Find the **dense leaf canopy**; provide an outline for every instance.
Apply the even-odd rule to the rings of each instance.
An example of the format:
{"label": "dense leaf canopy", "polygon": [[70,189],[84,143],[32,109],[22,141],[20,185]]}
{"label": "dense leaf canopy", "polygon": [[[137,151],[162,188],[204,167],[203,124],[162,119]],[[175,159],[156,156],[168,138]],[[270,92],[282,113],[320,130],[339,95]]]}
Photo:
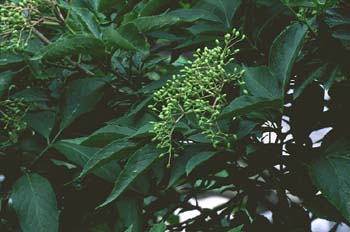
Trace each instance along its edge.
{"label": "dense leaf canopy", "polygon": [[[0,0],[0,232],[130,232],[201,231],[206,232],[311,231],[311,223],[316,217],[336,222],[333,232],[340,223],[350,224],[350,135],[349,131],[350,69],[350,3],[345,0],[172,0]],[[198,200],[211,195],[224,196],[228,201],[213,208],[198,204]],[[196,210],[198,216],[184,220],[181,214]],[[261,215],[268,210],[273,214],[271,222]]]}

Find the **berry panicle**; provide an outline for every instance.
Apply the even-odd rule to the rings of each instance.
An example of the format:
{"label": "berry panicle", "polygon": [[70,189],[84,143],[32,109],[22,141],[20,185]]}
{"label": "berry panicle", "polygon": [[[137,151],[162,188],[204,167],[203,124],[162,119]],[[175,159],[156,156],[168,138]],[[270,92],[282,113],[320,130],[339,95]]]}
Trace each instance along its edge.
{"label": "berry panicle", "polygon": [[234,28],[233,31],[225,35],[223,43],[218,40],[215,41],[216,45],[214,48],[197,49],[193,56],[194,60],[189,62],[183,69],[170,80],[160,89],[154,93],[154,103],[148,107],[159,115],[159,121],[153,123],[154,141],[158,142],[158,147],[167,150],[163,155],[169,155],[169,161],[172,154],[176,153],[176,146],[174,146],[173,136],[176,125],[188,115],[193,114],[196,120],[197,127],[204,136],[211,141],[212,145],[216,147],[221,144],[225,144],[227,148],[231,148],[231,143],[238,136],[225,133],[218,123],[218,118],[223,108],[227,103],[227,97],[224,91],[224,87],[228,84],[242,87],[244,93],[247,93],[242,78],[244,71],[236,68],[232,71],[227,71],[227,65],[235,61],[234,57],[240,50],[234,48],[237,43],[245,39],[244,35]]}

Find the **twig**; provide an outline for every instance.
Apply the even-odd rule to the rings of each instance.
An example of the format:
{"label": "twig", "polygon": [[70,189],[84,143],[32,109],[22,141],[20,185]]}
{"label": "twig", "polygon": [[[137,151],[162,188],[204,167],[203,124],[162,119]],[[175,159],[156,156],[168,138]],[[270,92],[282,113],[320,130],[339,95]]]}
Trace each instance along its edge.
{"label": "twig", "polygon": [[48,45],[51,44],[51,41],[48,39],[40,32],[34,27],[32,27],[32,30],[35,35],[43,42]]}
{"label": "twig", "polygon": [[310,30],[315,37],[317,37],[317,33],[312,27],[309,22],[305,19],[300,19],[297,14],[293,9],[292,7],[287,4],[286,4],[281,0],[280,0],[283,5],[287,7],[290,11],[297,19],[306,24],[306,25]]}
{"label": "twig", "polygon": [[43,158],[43,156],[53,145],[59,137],[63,131],[62,129],[60,130],[59,130],[55,136],[50,142],[49,138],[47,141],[47,145],[39,154],[30,164],[30,166],[33,166],[42,156]]}
{"label": "twig", "polygon": [[[79,64],[73,61],[69,58],[66,58],[67,61],[72,65],[81,71],[87,74],[88,75],[93,76],[96,75],[92,72],[84,68]],[[39,31],[34,27],[32,27],[32,30],[35,35],[42,41],[46,44],[49,45],[53,43]]]}

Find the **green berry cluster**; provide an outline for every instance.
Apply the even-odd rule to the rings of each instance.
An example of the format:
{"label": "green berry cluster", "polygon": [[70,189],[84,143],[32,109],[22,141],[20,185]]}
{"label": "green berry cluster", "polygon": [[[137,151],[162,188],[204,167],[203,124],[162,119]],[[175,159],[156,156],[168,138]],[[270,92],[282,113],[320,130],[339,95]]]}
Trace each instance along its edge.
{"label": "green berry cluster", "polygon": [[17,141],[19,133],[25,129],[27,125],[25,121],[24,122],[24,117],[29,107],[24,103],[23,99],[7,99],[0,102],[0,121],[1,141],[0,145],[3,147],[9,144],[15,143]]}
{"label": "green berry cluster", "polygon": [[300,7],[297,12],[296,14],[298,18],[302,20],[306,20],[313,17],[323,13],[325,10],[331,7],[337,3],[339,1],[337,0],[312,0],[313,4],[314,2],[315,7],[313,8]]}
{"label": "green berry cluster", "polygon": [[216,40],[216,47],[210,49],[206,47],[202,50],[198,48],[194,55],[195,60],[191,62],[180,71],[180,74],[174,75],[161,89],[154,93],[154,103],[148,107],[159,115],[159,121],[153,122],[154,126],[153,132],[155,133],[153,140],[158,142],[158,148],[162,148],[166,150],[162,155],[175,153],[175,149],[173,145],[173,135],[176,124],[189,115],[194,116],[198,129],[210,140],[215,148],[222,143],[229,148],[232,141],[236,139],[236,135],[228,134],[224,132],[218,123],[218,118],[223,108],[227,103],[227,97],[223,90],[226,84],[239,85],[245,94],[248,91],[244,88],[245,84],[242,80],[243,71],[236,68],[231,72],[227,71],[227,65],[235,60],[233,56],[239,52],[239,49],[234,49],[234,45],[245,38],[240,32],[234,29],[231,33],[225,34],[223,46],[219,40]]}
{"label": "green berry cluster", "polygon": [[9,50],[17,50],[21,48],[26,47],[31,34],[31,28],[40,23],[40,12],[38,8],[42,2],[42,0],[22,0],[17,3],[15,3],[8,1],[0,5],[0,48],[2,51]]}

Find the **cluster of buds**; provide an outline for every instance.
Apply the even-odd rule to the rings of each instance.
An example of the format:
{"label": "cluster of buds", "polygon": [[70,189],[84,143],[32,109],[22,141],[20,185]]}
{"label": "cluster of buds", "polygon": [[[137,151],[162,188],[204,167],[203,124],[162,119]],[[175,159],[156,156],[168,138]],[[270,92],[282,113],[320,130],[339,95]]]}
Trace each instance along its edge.
{"label": "cluster of buds", "polygon": [[234,49],[234,45],[246,38],[240,32],[234,29],[231,33],[225,34],[223,46],[219,40],[216,40],[216,47],[212,48],[197,49],[194,55],[194,61],[189,61],[189,64],[182,69],[179,74],[174,76],[160,89],[154,93],[154,104],[148,107],[159,115],[159,121],[153,122],[154,126],[153,131],[155,135],[153,141],[158,142],[158,148],[163,148],[166,152],[161,155],[167,154],[171,155],[175,152],[175,148],[173,144],[173,135],[176,124],[185,118],[185,116],[193,115],[197,125],[195,125],[207,139],[211,141],[212,145],[216,147],[220,144],[230,147],[232,141],[236,139],[236,135],[225,133],[218,123],[218,118],[223,108],[227,103],[227,97],[223,90],[227,84],[240,86],[243,93],[247,93],[242,77],[245,71],[234,67],[233,71],[228,71],[227,65],[234,62],[233,56],[239,52],[239,49]]}
{"label": "cluster of buds", "polygon": [[0,48],[2,51],[7,50],[17,50],[27,46],[28,40],[30,39],[33,27],[41,23],[42,18],[41,12],[39,8],[44,4],[42,0],[22,0],[16,3],[8,1],[0,5]]}
{"label": "cluster of buds", "polygon": [[306,20],[313,17],[323,13],[325,10],[335,5],[340,0],[312,0],[312,2],[314,5],[315,6],[311,8],[309,7],[299,7],[298,12],[297,10],[296,16],[301,20]]}
{"label": "cluster of buds", "polygon": [[1,146],[3,146],[17,142],[18,136],[27,126],[24,120],[25,115],[29,107],[23,102],[23,99],[7,99],[0,102],[0,129],[3,134],[1,136],[6,138],[5,141],[1,141]]}

